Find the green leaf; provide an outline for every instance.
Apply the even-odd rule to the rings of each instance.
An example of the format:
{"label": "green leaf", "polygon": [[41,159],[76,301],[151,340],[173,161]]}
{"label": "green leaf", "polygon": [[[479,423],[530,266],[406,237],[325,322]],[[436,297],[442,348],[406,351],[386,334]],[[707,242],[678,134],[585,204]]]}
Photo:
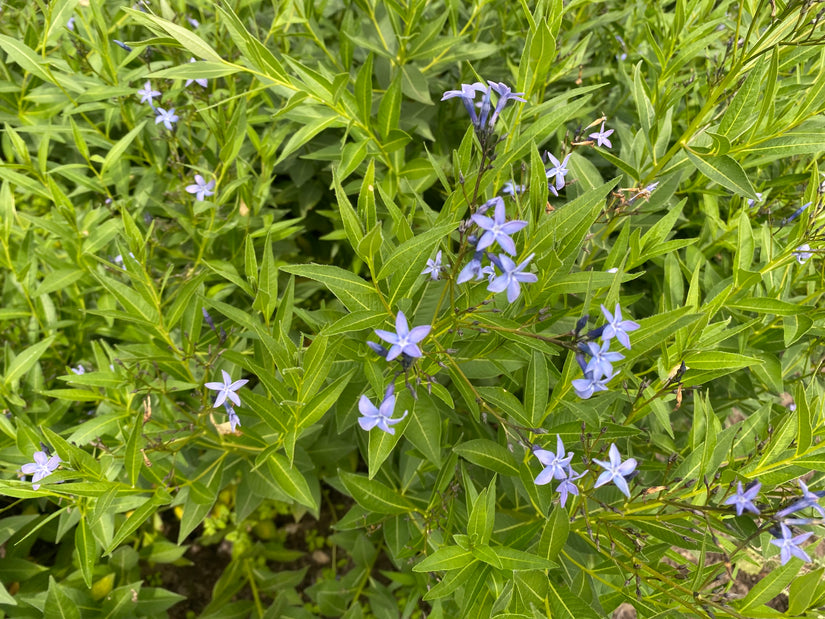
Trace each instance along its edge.
{"label": "green leaf", "polygon": [[552,561],[541,557],[537,555],[512,548],[502,546],[492,548],[500,560],[503,569],[516,571],[525,570],[542,570],[555,568],[558,565]]}
{"label": "green leaf", "polygon": [[113,165],[119,162],[128,148],[137,136],[143,129],[147,121],[142,121],[118,141],[109,151],[104,159],[101,169],[101,176],[105,175]]}
{"label": "green leaf", "polygon": [[471,551],[463,549],[457,546],[447,546],[441,548],[430,555],[426,557],[412,568],[414,572],[422,572],[445,571],[460,569],[475,561]]}
{"label": "green leaf", "polygon": [[401,92],[402,80],[402,72],[397,69],[391,83],[382,97],[379,107],[377,118],[377,127],[380,134],[383,138],[387,138],[392,130],[398,128],[400,116],[402,90]]}
{"label": "green leaf", "polygon": [[49,83],[55,82],[41,64],[40,60],[33,50],[20,41],[11,37],[4,35],[0,35],[0,46],[7,54],[9,59],[17,64],[27,72]]}
{"label": "green leaf", "polygon": [[132,513],[120,527],[106,550],[108,556],[142,525],[158,508],[162,504],[167,502],[160,497],[159,493],[155,493],[136,509]]}
{"label": "green leaf", "polygon": [[153,72],[145,76],[148,78],[161,78],[196,79],[208,79],[221,77],[233,74],[239,72],[242,68],[223,62],[203,61],[199,61],[194,63],[187,63],[173,67]]}
{"label": "green leaf", "polygon": [[295,467],[290,464],[286,457],[278,453],[272,453],[267,461],[268,469],[275,481],[285,493],[302,505],[306,506],[312,511],[317,512],[318,505],[303,474]]}
{"label": "green leaf", "polygon": [[305,264],[303,265],[289,265],[279,267],[282,271],[317,281],[323,284],[352,312],[360,310],[374,310],[385,307],[382,303],[375,287],[347,270],[334,266],[314,264]]}
{"label": "green leaf", "polygon": [[729,369],[749,367],[762,364],[762,360],[757,358],[735,353],[715,350],[688,354],[684,359],[685,363],[689,369],[698,370],[708,370]]}
{"label": "green leaf", "polygon": [[565,585],[555,584],[551,578],[548,582],[548,595],[553,619],[600,619],[600,616],[583,600],[572,592]]}
{"label": "green leaf", "polygon": [[419,393],[418,400],[414,402],[414,407],[404,433],[406,438],[432,463],[437,467],[441,467],[442,457],[441,447],[442,425],[442,419],[436,403],[428,393]]}
{"label": "green leaf", "polygon": [[79,521],[75,531],[75,548],[77,552],[80,570],[87,588],[91,588],[93,579],[93,572],[97,557],[97,550],[95,541],[93,537],[87,517],[83,516]]}
{"label": "green leaf", "polygon": [[396,247],[386,259],[376,278],[379,282],[393,275],[393,284],[389,302],[392,307],[398,298],[410,297],[417,279],[419,284],[425,281],[421,274],[427,259],[441,240],[457,228],[458,221],[433,227]]}
{"label": "green leaf", "polygon": [[686,149],[687,156],[700,172],[713,181],[721,185],[735,194],[745,198],[758,200],[756,193],[742,167],[730,155],[699,155]]}
{"label": "green leaf", "polygon": [[569,533],[570,523],[567,511],[559,505],[556,505],[545,523],[544,528],[539,543],[539,549],[540,555],[549,560],[554,560],[558,555],[566,543]]}
{"label": "green leaf", "polygon": [[472,544],[485,546],[489,543],[493,530],[495,515],[496,490],[495,489],[496,477],[494,476],[488,487],[478,494],[474,502],[469,516],[467,532]]}
{"label": "green leaf", "polygon": [[[407,414],[406,418],[394,426],[394,435],[377,428],[373,428],[369,432],[368,461],[369,479],[373,479],[380,470],[381,466],[394,449],[398,442],[404,434],[406,429],[410,422],[410,415]],[[408,413],[410,395],[406,391],[397,395],[396,406],[396,418],[401,416],[403,411]]]}
{"label": "green leaf", "polygon": [[224,65],[223,60],[211,46],[198,35],[183,27],[158,17],[132,8],[124,7],[124,11],[136,21],[156,31],[164,31],[179,43],[197,59],[201,59]]}
{"label": "green leaf", "polygon": [[453,449],[460,456],[472,463],[503,475],[518,476],[518,469],[514,463],[512,454],[504,447],[488,439],[475,439],[461,443]]}
{"label": "green leaf", "polygon": [[750,610],[755,610],[774,598],[786,588],[794,579],[805,563],[792,557],[790,562],[778,568],[769,571],[747,594],[738,607],[739,612],[745,614]]}
{"label": "green leaf", "polygon": [[353,369],[335,379],[300,409],[298,428],[301,429],[307,428],[318,422],[325,413],[331,409],[340,396],[354,374],[355,370]]}
{"label": "green leaf", "polygon": [[739,310],[760,313],[777,315],[782,316],[790,316],[807,312],[813,309],[813,307],[765,297],[749,297],[735,301],[725,303],[726,307]]}
{"label": "green leaf", "polygon": [[372,86],[373,72],[373,55],[371,52],[359,69],[356,77],[355,88],[355,94],[356,102],[360,119],[369,127],[370,123],[372,104],[372,98],[373,90]]}
{"label": "green leaf", "polygon": [[48,589],[43,610],[44,616],[56,619],[81,619],[80,607],[64,590],[62,586],[55,581],[54,577],[50,573]]}
{"label": "green leaf", "polygon": [[537,426],[543,419],[548,400],[549,388],[548,372],[546,362],[545,355],[539,351],[533,350],[531,360],[528,366],[525,378],[525,390],[524,401],[525,415],[530,418],[532,426]]}
{"label": "green leaf", "polygon": [[362,507],[373,512],[392,515],[412,512],[416,510],[412,503],[398,492],[375,480],[371,480],[364,476],[339,470],[339,476],[346,489],[356,502]]}
{"label": "green leaf", "polygon": [[720,122],[718,132],[731,140],[735,140],[752,125],[760,96],[762,95],[760,86],[764,75],[764,60],[760,60],[750,72],[742,85],[737,89]]}
{"label": "green leaf", "polygon": [[9,365],[2,381],[7,388],[18,380],[30,370],[44,353],[49,349],[54,341],[55,336],[50,336],[35,344],[29,347],[16,356]]}
{"label": "green leaf", "polygon": [[45,294],[49,294],[53,292],[66,289],[73,283],[81,278],[85,275],[85,271],[75,268],[61,269],[48,273],[37,288],[32,294],[33,298]]}

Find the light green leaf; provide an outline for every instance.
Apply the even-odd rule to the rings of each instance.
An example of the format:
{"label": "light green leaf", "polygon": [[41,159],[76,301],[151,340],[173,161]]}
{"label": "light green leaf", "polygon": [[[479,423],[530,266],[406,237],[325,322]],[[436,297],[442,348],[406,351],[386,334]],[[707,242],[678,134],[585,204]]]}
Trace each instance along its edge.
{"label": "light green leaf", "polygon": [[39,359],[51,346],[56,336],[50,336],[35,344],[29,347],[16,356],[9,366],[3,378],[4,385],[8,387],[18,380],[30,370]]}
{"label": "light green leaf", "polygon": [[513,456],[506,448],[488,439],[475,439],[461,443],[454,448],[455,452],[470,462],[503,475],[518,476],[518,469],[514,463]]}
{"label": "light green leaf", "polygon": [[398,492],[375,480],[371,480],[364,476],[346,472],[340,471],[339,476],[346,489],[357,503],[362,507],[376,513],[393,515],[416,511],[412,503]]}
{"label": "light green leaf", "polygon": [[290,464],[286,457],[278,453],[272,453],[267,461],[268,469],[272,475],[275,481],[285,493],[301,504],[316,512],[318,509],[318,505],[303,474],[295,467]]}
{"label": "light green leaf", "polygon": [[735,194],[747,198],[758,200],[756,193],[741,165],[728,155],[699,155],[686,149],[687,156],[700,172],[713,181],[721,185]]}

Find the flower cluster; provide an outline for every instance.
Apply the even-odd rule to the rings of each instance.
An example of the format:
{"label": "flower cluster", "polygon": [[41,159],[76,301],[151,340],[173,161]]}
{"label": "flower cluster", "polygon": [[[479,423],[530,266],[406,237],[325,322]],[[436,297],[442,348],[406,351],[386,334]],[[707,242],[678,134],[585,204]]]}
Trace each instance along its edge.
{"label": "flower cluster", "polygon": [[[780,561],[783,566],[794,556],[808,562],[812,561],[810,557],[799,545],[812,536],[813,532],[805,532],[795,536],[791,527],[796,526],[806,526],[814,523],[814,519],[802,517],[789,518],[790,515],[811,507],[820,517],[825,518],[825,508],[819,504],[819,499],[825,496],[825,491],[812,492],[800,478],[798,484],[803,496],[786,507],[777,511],[774,516],[774,520],[779,523],[778,529],[775,525],[770,530],[775,537],[769,541],[780,549]],[[735,507],[737,516],[742,516],[746,511],[758,516],[762,513],[754,502],[757,498],[762,484],[756,480],[743,489],[742,483],[738,480],[736,492],[722,502]]]}
{"label": "flower cluster", "polygon": [[[586,472],[576,473],[572,468],[571,463],[573,452],[566,453],[561,437],[557,434],[557,449],[556,453],[542,449],[534,449],[533,453],[545,468],[539,474],[534,481],[536,485],[544,485],[556,480],[560,482],[556,488],[560,495],[560,504],[564,508],[569,494],[579,496],[579,488],[573,483],[583,477]],[[627,479],[634,473],[638,462],[632,458],[623,461],[616,445],[612,443],[609,450],[609,462],[594,459],[593,461],[605,470],[599,476],[592,487],[596,488],[612,482],[628,499],[630,495]]]}
{"label": "flower cluster", "polygon": [[[608,390],[606,384],[619,372],[614,373],[612,364],[624,358],[623,354],[609,351],[612,338],[617,340],[627,349],[631,348],[628,332],[638,329],[639,325],[631,320],[623,320],[620,305],[617,303],[613,314],[602,305],[601,309],[607,323],[585,335],[584,340],[579,342],[579,352],[576,358],[584,374],[584,378],[574,379],[572,385],[577,395],[583,399],[589,399],[595,392]],[[601,346],[595,341],[589,341],[601,337]],[[589,360],[584,359],[587,354]]]}

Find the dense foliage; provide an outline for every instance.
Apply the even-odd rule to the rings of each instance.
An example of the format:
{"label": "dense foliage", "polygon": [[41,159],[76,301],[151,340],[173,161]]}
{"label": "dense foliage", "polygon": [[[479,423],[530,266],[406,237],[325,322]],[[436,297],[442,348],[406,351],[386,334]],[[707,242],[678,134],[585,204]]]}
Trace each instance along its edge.
{"label": "dense foliage", "polygon": [[[825,460],[823,182],[816,158],[825,150],[825,9],[810,0],[627,2],[476,0],[138,1],[7,2],[0,10],[0,261],[2,268],[0,419],[0,612],[12,617],[252,616],[269,617],[585,618],[608,616],[625,602],[641,617],[813,617],[825,607],[821,552]],[[735,587],[742,573],[758,575],[745,593]],[[187,579],[212,590],[190,595]]]}

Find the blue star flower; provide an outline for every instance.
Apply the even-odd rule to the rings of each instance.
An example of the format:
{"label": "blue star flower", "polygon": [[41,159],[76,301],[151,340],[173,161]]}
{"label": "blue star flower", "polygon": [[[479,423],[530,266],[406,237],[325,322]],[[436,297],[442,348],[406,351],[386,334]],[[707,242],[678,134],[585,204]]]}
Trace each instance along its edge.
{"label": "blue star flower", "polygon": [[622,461],[619,451],[615,444],[611,444],[609,451],[609,462],[593,459],[594,462],[606,470],[600,474],[593,488],[613,482],[626,497],[630,497],[629,488],[625,477],[631,474],[636,469],[637,461],[632,458]]}
{"label": "blue star flower", "polygon": [[592,372],[586,372],[584,378],[571,380],[571,383],[578,397],[582,399],[589,399],[595,392],[608,390],[606,383],[618,374],[606,375],[596,378],[593,376]]}
{"label": "blue star flower", "polygon": [[386,390],[384,398],[379,407],[377,407],[363,394],[359,401],[359,410],[363,416],[358,418],[359,425],[367,432],[376,426],[385,432],[394,435],[396,431],[391,426],[397,424],[407,416],[408,410],[399,418],[392,419],[396,398],[394,394],[394,384],[390,383]]}
{"label": "blue star flower", "polygon": [[38,490],[40,486],[37,482],[48,476],[57,469],[61,461],[60,457],[56,455],[49,457],[45,451],[38,451],[33,454],[34,462],[22,465],[21,472],[27,475],[32,475],[32,490]]}
{"label": "blue star flower", "polygon": [[614,132],[613,128],[607,131],[604,130],[604,122],[602,122],[599,132],[591,134],[589,134],[589,138],[596,140],[596,146],[601,146],[606,145],[608,149],[612,147],[612,142],[607,138]]}
{"label": "blue star flower", "polygon": [[180,118],[174,113],[176,108],[170,108],[168,111],[159,107],[154,109],[156,113],[155,122],[156,124],[163,123],[167,130],[173,130],[173,123],[177,122]]}
{"label": "blue star flower", "polygon": [[627,332],[639,329],[639,324],[630,320],[622,320],[621,306],[617,303],[615,307],[615,313],[611,314],[602,304],[601,309],[604,316],[608,323],[602,332],[602,339],[608,341],[614,337],[627,349],[631,348],[629,337]]}
{"label": "blue star flower", "polygon": [[576,472],[568,465],[565,478],[561,480],[556,489],[560,495],[560,505],[564,507],[569,493],[570,494],[578,496],[579,492],[578,487],[573,482],[584,476],[584,472],[576,474]]}
{"label": "blue star flower", "polygon": [[784,565],[791,559],[791,556],[795,556],[807,562],[811,562],[811,558],[798,546],[814,534],[809,532],[793,537],[791,530],[784,524],[780,524],[782,537],[778,539],[773,539],[769,541],[780,548],[781,560],[781,564]]}
{"label": "blue star flower", "polygon": [[510,88],[503,83],[490,82],[489,86],[498,96],[498,100],[494,111],[489,121],[489,126],[492,128],[495,124],[498,117],[503,110],[509,100],[524,102],[527,101],[521,96],[525,93],[513,93]]}
{"label": "blue star flower", "polygon": [[509,303],[513,303],[520,295],[520,283],[534,283],[539,280],[535,274],[522,272],[535,254],[533,253],[528,256],[523,262],[517,265],[507,256],[503,254],[499,255],[497,261],[503,273],[493,279],[488,286],[487,290],[491,292],[498,293],[507,290],[507,298]]}
{"label": "blue star flower", "polygon": [[809,491],[807,485],[799,478],[798,483],[803,494],[802,498],[796,501],[789,506],[777,512],[776,516],[781,519],[790,514],[809,507],[812,507],[825,519],[825,509],[818,502],[825,492],[815,492]]}
{"label": "blue star flower", "polygon": [[476,250],[481,251],[497,242],[503,251],[511,255],[516,254],[516,247],[510,236],[526,226],[528,222],[521,220],[506,221],[506,215],[503,201],[499,196],[495,211],[494,219],[478,214],[472,215],[472,219],[484,232],[479,239]]}
{"label": "blue star flower", "polygon": [[809,244],[805,243],[796,248],[793,252],[793,256],[796,258],[797,262],[801,265],[803,264],[813,256],[813,253],[809,250],[811,249]]}
{"label": "blue star flower", "polygon": [[572,451],[565,456],[565,449],[561,438],[557,434],[557,454],[540,448],[532,452],[545,467],[535,480],[535,485],[544,485],[548,483],[553,479],[561,480],[567,476],[566,471],[573,456]]}
{"label": "blue star flower", "polygon": [[478,126],[478,118],[475,109],[474,99],[477,92],[486,92],[488,88],[479,82],[471,84],[461,84],[461,90],[454,90],[446,91],[443,95],[441,101],[456,97],[460,97],[469,115],[474,126]]}
{"label": "blue star flower", "polygon": [[734,505],[736,510],[737,516],[741,516],[745,510],[749,511],[757,515],[761,514],[759,510],[752,501],[756,498],[761,488],[761,483],[757,482],[746,491],[743,491],[743,487],[741,481],[737,481],[737,492],[726,499],[723,504],[730,505]]}
{"label": "blue star flower", "polygon": [[572,153],[568,153],[561,162],[550,152],[546,152],[546,155],[550,163],[552,163],[553,167],[546,169],[546,176],[548,178],[555,177],[555,189],[558,190],[562,189],[565,185],[565,177],[568,173],[567,164]]}
{"label": "blue star flower", "polygon": [[396,319],[396,333],[378,329],[374,331],[378,337],[392,345],[386,357],[388,362],[404,353],[411,357],[421,357],[422,353],[417,344],[427,336],[432,328],[428,325],[424,325],[416,327],[410,330],[405,315],[399,310]]}
{"label": "blue star flower", "polygon": [[609,351],[610,341],[603,342],[600,347],[596,342],[587,342],[584,346],[580,344],[581,349],[586,353],[590,354],[591,358],[587,363],[584,372],[587,376],[589,372],[595,380],[604,376],[609,376],[613,374],[613,368],[612,363],[624,359],[624,357],[621,353]]}
{"label": "blue star flower", "polygon": [[511,180],[511,181],[506,182],[501,190],[501,194],[507,195],[513,197],[517,194],[522,194],[525,190],[525,185],[520,185]]}
{"label": "blue star flower", "polygon": [[460,284],[471,280],[472,279],[480,280],[484,278],[484,275],[481,262],[481,258],[484,253],[480,251],[475,253],[473,258],[463,268],[459,274],[456,281]]}
{"label": "blue star flower", "polygon": [[439,280],[440,271],[443,269],[442,262],[442,251],[439,249],[434,259],[428,259],[425,269],[421,273],[422,275],[429,274],[432,280]]}
{"label": "blue star flower", "polygon": [[213,178],[207,183],[201,174],[196,174],[194,178],[195,182],[196,183],[186,186],[185,191],[196,196],[197,201],[203,201],[205,197],[209,197],[214,195],[215,180]]}
{"label": "blue star flower", "polygon": [[223,379],[223,383],[217,382],[206,383],[205,386],[208,389],[218,391],[213,407],[217,408],[224,404],[227,398],[237,406],[241,405],[240,397],[235,392],[243,386],[249,381],[244,379],[232,382],[230,374],[224,370],[221,370]]}
{"label": "blue star flower", "polygon": [[143,89],[137,91],[137,94],[141,96],[140,103],[148,103],[152,106],[153,98],[161,96],[161,91],[153,90],[149,81],[146,81]]}

